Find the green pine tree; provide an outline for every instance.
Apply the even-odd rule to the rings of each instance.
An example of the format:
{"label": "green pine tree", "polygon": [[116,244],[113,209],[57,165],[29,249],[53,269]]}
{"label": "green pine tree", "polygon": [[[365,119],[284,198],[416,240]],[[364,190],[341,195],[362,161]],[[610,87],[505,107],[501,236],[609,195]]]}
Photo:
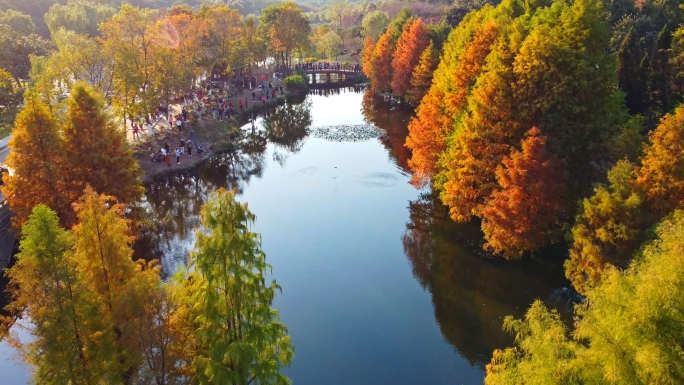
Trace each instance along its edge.
{"label": "green pine tree", "polygon": [[650,60],[649,73],[649,98],[651,102],[651,109],[657,119],[670,110],[670,100],[672,92],[672,85],[670,61],[672,42],[672,34],[665,25],[659,34],[654,46],[652,59]]}

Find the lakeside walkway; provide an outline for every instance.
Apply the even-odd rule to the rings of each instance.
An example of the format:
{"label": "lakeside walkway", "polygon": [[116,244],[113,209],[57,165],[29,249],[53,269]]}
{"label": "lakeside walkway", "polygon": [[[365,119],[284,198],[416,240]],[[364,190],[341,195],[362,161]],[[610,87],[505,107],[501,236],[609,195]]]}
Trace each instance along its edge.
{"label": "lakeside walkway", "polygon": [[[140,130],[136,138],[129,121],[126,128],[126,136],[129,143],[134,150],[134,157],[138,162],[144,174],[141,178],[145,181],[162,174],[191,168],[214,153],[219,142],[224,142],[230,137],[231,131],[239,127],[248,121],[251,116],[258,115],[265,109],[273,108],[284,102],[285,95],[280,94],[264,102],[260,100],[262,94],[260,89],[244,89],[240,91],[235,90],[226,97],[226,102],[232,102],[235,108],[235,114],[229,118],[215,119],[211,112],[203,113],[200,118],[189,111],[196,103],[186,103],[182,100],[169,105],[169,113],[175,116],[181,114],[182,108],[186,107],[188,114],[188,122],[184,122],[180,132],[177,128],[170,125],[166,114],[154,120],[152,135],[149,135],[146,128]],[[170,168],[165,161],[159,162],[152,161],[150,157],[152,152],[157,152],[168,143],[172,153],[179,147],[181,139],[187,142],[192,130],[204,146],[205,153],[198,154],[194,145],[192,151],[192,157],[188,157],[185,148],[180,160],[180,164],[176,163],[176,158],[173,154]],[[243,101],[243,110],[238,107],[239,99]],[[255,92],[257,101],[252,102],[252,92]],[[216,97],[215,93],[210,97]]]}

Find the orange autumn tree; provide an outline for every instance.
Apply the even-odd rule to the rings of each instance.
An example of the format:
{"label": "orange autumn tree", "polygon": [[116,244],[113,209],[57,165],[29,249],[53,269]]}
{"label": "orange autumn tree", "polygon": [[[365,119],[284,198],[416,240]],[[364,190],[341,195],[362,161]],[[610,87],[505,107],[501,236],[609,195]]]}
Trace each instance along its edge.
{"label": "orange autumn tree", "polygon": [[510,153],[510,146],[516,144],[524,134],[519,124],[512,116],[514,105],[509,85],[511,81],[510,58],[510,48],[505,44],[500,44],[488,56],[487,69],[478,80],[467,99],[468,113],[461,113],[461,118],[455,122],[455,128],[447,140],[448,145],[440,159],[440,164],[443,168],[436,177],[436,185],[441,190],[440,199],[449,207],[452,220],[462,222],[469,221],[473,215],[479,215],[482,206],[493,191],[498,187],[495,171],[505,156]]}
{"label": "orange autumn tree", "polygon": [[[485,61],[498,34],[498,28],[493,22],[484,20],[476,14],[461,23],[444,48],[443,58],[434,74],[431,87],[426,95],[422,98],[415,117],[409,123],[409,134],[405,145],[412,150],[412,157],[409,161],[409,165],[413,172],[412,181],[413,185],[425,185],[437,174],[439,157],[446,150],[446,137],[453,129],[454,119],[466,106],[466,97],[480,74]],[[459,34],[467,35],[469,39],[459,39]]]}
{"label": "orange autumn tree", "polygon": [[680,106],[674,112],[663,117],[658,128],[650,133],[649,142],[642,159],[642,165],[638,173],[637,183],[646,193],[646,203],[653,212],[660,216],[665,215],[677,208],[684,208],[684,106]]}
{"label": "orange autumn tree", "polygon": [[434,44],[431,40],[430,43],[421,54],[418,65],[415,67],[411,76],[410,86],[406,93],[406,100],[412,105],[417,106],[428,91],[432,82],[433,74],[438,64],[439,60],[438,51],[434,48]]}
{"label": "orange autumn tree", "polygon": [[[141,171],[126,140],[125,133],[118,129],[110,114],[105,109],[103,97],[91,87],[80,81],[73,86],[70,97],[67,101],[62,130],[66,160],[62,177],[66,179],[69,192],[68,197],[71,202],[75,202],[82,194],[88,184],[97,192],[114,196],[119,202],[130,204],[138,200],[144,192],[139,178]],[[76,218],[72,216],[68,218],[62,218],[63,222],[71,225]]]}
{"label": "orange autumn tree", "polygon": [[421,55],[429,43],[427,29],[421,18],[419,18],[414,21],[407,22],[404,26],[402,34],[398,40],[396,49],[392,63],[393,74],[391,85],[393,92],[397,95],[404,96],[410,85],[411,77],[414,69],[418,63]]}
{"label": "orange autumn tree", "polygon": [[487,241],[485,248],[504,255],[508,259],[516,259],[522,257],[523,252],[536,250],[553,240],[559,235],[559,214],[563,209],[562,199],[565,188],[564,171],[556,157],[546,149],[546,136],[540,136],[538,128],[534,127],[528,132],[528,137],[522,141],[522,151],[513,148],[510,155],[504,158],[503,165],[497,168],[496,175],[500,188],[492,193],[483,210],[482,227]]}
{"label": "orange autumn tree", "polygon": [[373,66],[373,56],[375,48],[375,43],[371,37],[367,37],[364,43],[364,47],[362,53],[362,69],[364,74],[373,82],[374,71]]}
{"label": "orange autumn tree", "polygon": [[60,136],[57,124],[48,106],[42,102],[35,92],[31,91],[27,93],[25,106],[16,117],[15,124],[9,144],[10,151],[5,164],[14,173],[4,175],[4,185],[0,187],[3,194],[7,198],[11,209],[14,213],[13,221],[16,227],[20,228],[28,219],[34,207],[40,204],[44,204],[59,214],[62,219],[65,213],[71,212],[70,203],[64,193],[66,187],[62,170],[64,154],[63,142]]}
{"label": "orange autumn tree", "polygon": [[584,200],[580,212],[572,229],[572,246],[570,250],[570,258],[565,262],[566,275],[581,294],[601,281],[601,277],[609,265],[625,268],[643,241],[647,239],[652,226],[674,210],[684,208],[684,107],[680,107],[671,114],[666,115],[658,126],[651,134],[639,167],[625,161],[618,162],[608,174],[609,185],[599,185],[594,191],[594,195]]}
{"label": "orange autumn tree", "polygon": [[371,85],[378,91],[384,91],[390,89],[392,76],[392,60],[391,35],[387,32],[381,36],[378,42],[373,55],[373,74],[372,78],[375,82]]}

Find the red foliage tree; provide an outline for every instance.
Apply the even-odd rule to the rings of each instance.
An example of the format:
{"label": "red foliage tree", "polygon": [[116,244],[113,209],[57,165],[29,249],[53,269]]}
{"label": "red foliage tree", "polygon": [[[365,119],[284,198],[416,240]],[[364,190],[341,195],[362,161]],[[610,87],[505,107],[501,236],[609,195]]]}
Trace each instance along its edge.
{"label": "red foliage tree", "polygon": [[509,156],[504,158],[503,165],[497,168],[496,175],[500,189],[493,192],[482,213],[482,227],[487,241],[486,248],[497,253],[502,253],[508,259],[520,258],[523,252],[536,250],[558,235],[559,225],[558,213],[563,209],[562,197],[565,189],[564,172],[556,157],[546,150],[546,136],[539,136],[539,130],[535,127],[528,131],[528,137],[522,141],[522,152],[514,148]]}
{"label": "red foliage tree", "polygon": [[396,49],[392,63],[393,73],[391,85],[394,93],[400,96],[404,96],[410,85],[411,77],[414,69],[417,65],[423,52],[429,44],[428,32],[425,25],[420,18],[411,22],[407,22],[404,26],[402,34],[398,40]]}

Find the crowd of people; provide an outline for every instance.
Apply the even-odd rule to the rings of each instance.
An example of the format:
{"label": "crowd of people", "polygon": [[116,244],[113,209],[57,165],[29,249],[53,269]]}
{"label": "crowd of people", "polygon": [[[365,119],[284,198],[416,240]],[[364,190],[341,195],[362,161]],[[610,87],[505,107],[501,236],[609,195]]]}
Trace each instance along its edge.
{"label": "crowd of people", "polygon": [[[156,153],[152,148],[151,150],[150,159],[154,162],[166,162],[168,168],[172,166],[172,157],[175,156],[177,164],[180,164],[181,156],[186,154],[188,158],[192,158],[192,149],[195,144],[191,137],[180,139],[179,146],[172,150],[167,140],[165,143]],[[197,153],[201,154],[206,150],[201,146],[197,146]]]}
{"label": "crowd of people", "polygon": [[[148,138],[153,136],[155,127],[166,119],[170,130],[177,130],[182,137],[184,127],[193,113],[195,117],[210,116],[219,121],[232,118],[250,107],[249,89],[251,92],[251,104],[264,103],[277,97],[278,93],[284,94],[283,81],[291,69],[298,70],[341,70],[359,72],[361,67],[357,64],[345,65],[335,62],[296,64],[293,69],[285,66],[277,66],[271,77],[264,74],[256,76],[248,76],[244,74],[235,74],[233,83],[238,92],[218,91],[216,81],[207,80],[206,84],[196,86],[176,97],[181,107],[180,113],[174,114],[169,105],[159,105],[153,115],[155,119],[148,119],[142,118],[138,121],[133,121],[131,128],[134,139],[140,139],[140,132],[147,128]],[[150,160],[154,162],[165,162],[168,168],[172,166],[172,158],[176,156],[176,163],[180,164],[182,156],[192,157],[194,144],[197,153],[201,154],[206,150],[192,141],[192,130],[190,136],[181,138],[177,147],[171,147],[167,141],[164,146],[157,150],[150,148]],[[243,90],[247,90],[246,96]]]}

